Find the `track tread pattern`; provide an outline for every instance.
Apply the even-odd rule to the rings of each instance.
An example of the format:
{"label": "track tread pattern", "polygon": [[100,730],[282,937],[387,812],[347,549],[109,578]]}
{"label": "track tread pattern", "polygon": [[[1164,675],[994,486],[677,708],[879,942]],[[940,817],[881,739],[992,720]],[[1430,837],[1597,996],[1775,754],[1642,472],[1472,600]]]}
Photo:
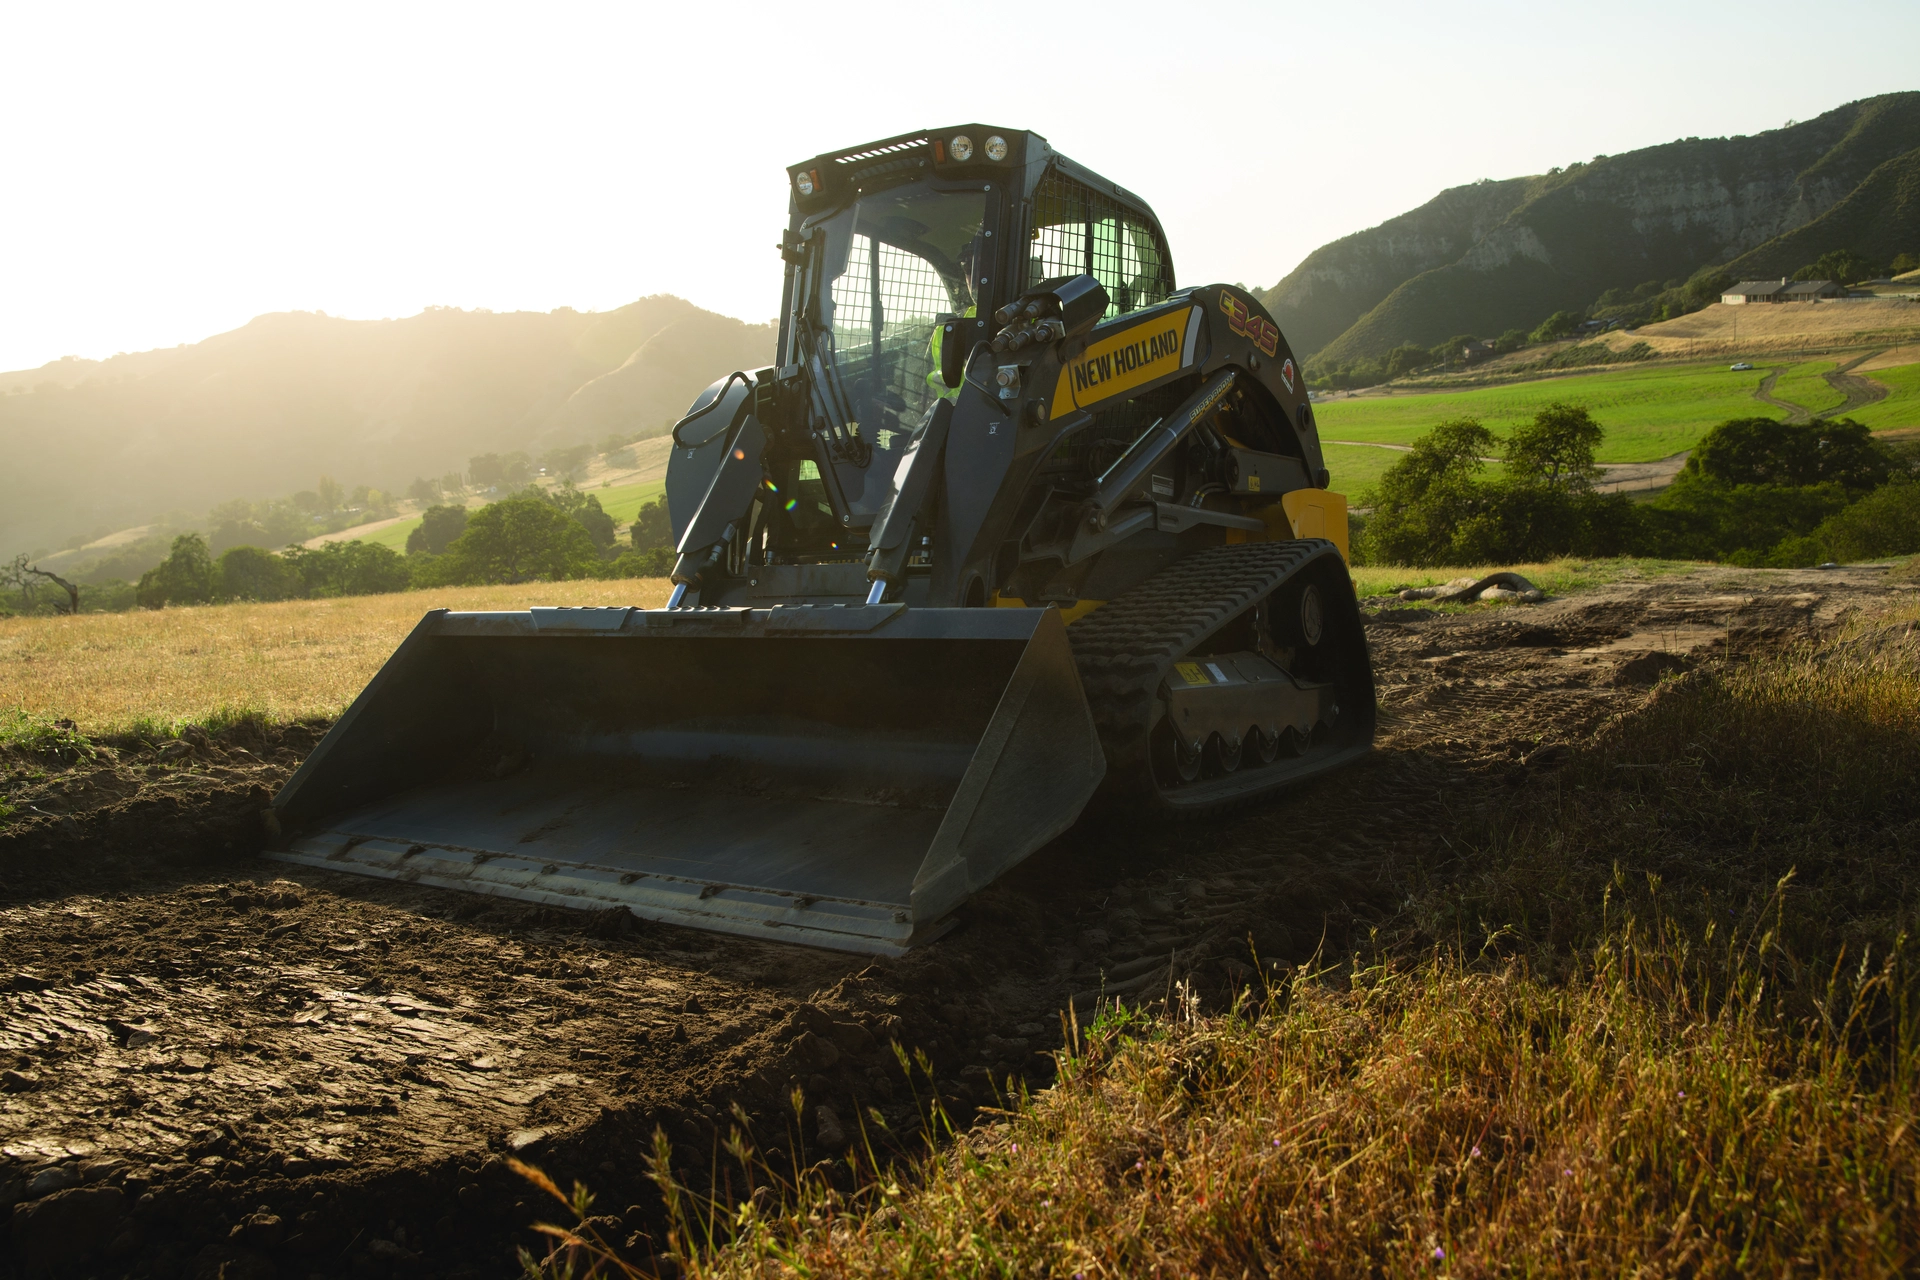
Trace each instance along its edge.
{"label": "track tread pattern", "polygon": [[1320,550],[1333,548],[1331,543],[1316,539],[1224,545],[1186,556],[1067,628],[1084,690],[1110,764],[1110,774],[1137,775],[1146,763],[1147,742],[1159,687],[1175,660],[1276,589]]}

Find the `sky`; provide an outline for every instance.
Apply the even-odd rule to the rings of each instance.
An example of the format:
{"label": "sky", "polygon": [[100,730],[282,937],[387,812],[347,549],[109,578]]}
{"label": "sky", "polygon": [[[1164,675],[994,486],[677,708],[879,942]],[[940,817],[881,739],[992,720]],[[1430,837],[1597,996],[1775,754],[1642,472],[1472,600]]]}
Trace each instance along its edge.
{"label": "sky", "polygon": [[1905,50],[1920,47],[1920,5],[1908,0],[1830,0],[1819,7],[1817,48],[1801,48],[1809,11],[1800,3],[1366,3],[1037,3],[575,4],[98,4],[0,1],[0,371],[198,341],[267,312],[301,310],[365,319],[411,315],[426,307],[607,310],[658,292],[756,322],[774,316],[781,272],[774,245],[786,217],[785,164],[864,141],[965,120],[1025,129],[1147,199],[1167,229],[1180,282],[1274,283],[1319,244],[1378,223],[1462,182],[1523,174],[1684,137],[1755,133],[1878,93],[1920,87]]}

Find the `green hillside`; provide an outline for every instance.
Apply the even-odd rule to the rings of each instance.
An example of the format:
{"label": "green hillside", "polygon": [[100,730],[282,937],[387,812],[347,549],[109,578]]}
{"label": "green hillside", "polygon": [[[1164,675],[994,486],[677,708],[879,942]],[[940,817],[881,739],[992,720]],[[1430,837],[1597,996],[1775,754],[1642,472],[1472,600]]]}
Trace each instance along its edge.
{"label": "green hillside", "polygon": [[321,475],[398,494],[414,479],[463,471],[474,455],[550,449],[663,431],[715,377],[772,360],[775,331],[702,310],[679,298],[657,295],[610,312],[495,313],[438,308],[398,321],[353,321],[311,313],[272,314],[197,344],[94,361],[66,360],[0,378],[0,558],[243,498],[254,500],[311,488]]}
{"label": "green hillside", "polygon": [[1920,91],[1854,102],[1812,120],[1748,137],[1685,139],[1616,156],[1599,156],[1544,175],[1452,189],[1413,212],[1318,249],[1263,296],[1296,351],[1320,366],[1382,356],[1402,344],[1430,347],[1462,333],[1492,338],[1510,329],[1530,329],[1555,311],[1586,312],[1608,290],[1675,290],[1699,272],[1765,263],[1770,274],[1790,273],[1832,248],[1890,257],[1920,250],[1920,227],[1914,217],[1920,158]]}

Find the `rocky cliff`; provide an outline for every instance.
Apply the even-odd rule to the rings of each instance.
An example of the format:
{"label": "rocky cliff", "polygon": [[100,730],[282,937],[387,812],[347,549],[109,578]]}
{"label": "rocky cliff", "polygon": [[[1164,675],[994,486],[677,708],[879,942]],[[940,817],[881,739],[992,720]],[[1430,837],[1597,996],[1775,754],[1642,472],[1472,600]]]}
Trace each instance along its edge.
{"label": "rocky cliff", "polygon": [[1583,310],[1608,289],[1679,281],[1714,265],[1787,273],[1830,249],[1847,248],[1870,255],[1920,251],[1915,184],[1920,145],[1920,92],[1857,101],[1806,122],[1748,137],[1690,138],[1617,156],[1604,156],[1545,175],[1451,189],[1418,210],[1320,248],[1264,296],[1292,343],[1324,364],[1383,354],[1404,342],[1428,346],[1464,332],[1489,337],[1513,327],[1530,327],[1555,310]]}

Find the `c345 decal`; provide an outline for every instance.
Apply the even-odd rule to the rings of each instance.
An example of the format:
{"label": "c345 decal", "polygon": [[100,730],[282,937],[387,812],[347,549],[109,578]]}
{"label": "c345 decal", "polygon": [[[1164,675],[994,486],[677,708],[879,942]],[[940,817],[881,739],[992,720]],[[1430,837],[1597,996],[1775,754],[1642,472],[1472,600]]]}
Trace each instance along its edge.
{"label": "c345 decal", "polygon": [[1232,333],[1247,337],[1265,355],[1274,356],[1280,334],[1277,327],[1262,317],[1255,315],[1248,303],[1234,295],[1231,291],[1222,290],[1219,308],[1227,317]]}

